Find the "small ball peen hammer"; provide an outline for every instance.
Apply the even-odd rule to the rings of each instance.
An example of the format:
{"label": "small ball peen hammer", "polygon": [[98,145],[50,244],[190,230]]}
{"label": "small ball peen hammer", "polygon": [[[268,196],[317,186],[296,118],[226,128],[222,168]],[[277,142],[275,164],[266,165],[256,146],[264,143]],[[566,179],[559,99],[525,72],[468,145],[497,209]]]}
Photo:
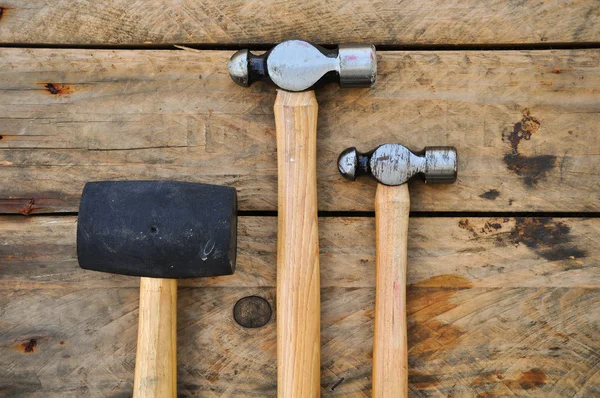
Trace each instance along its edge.
{"label": "small ball peen hammer", "polygon": [[378,182],[375,200],[376,228],[376,293],[372,380],[372,396],[377,398],[408,397],[408,359],[406,298],[407,244],[410,204],[410,200],[407,182],[419,173],[427,183],[454,183],[457,177],[457,153],[455,147],[426,147],[422,152],[414,153],[400,144],[385,144],[368,153],[360,153],[354,148],[345,149],[338,158],[338,169],[345,178],[354,181],[359,175],[369,175]]}

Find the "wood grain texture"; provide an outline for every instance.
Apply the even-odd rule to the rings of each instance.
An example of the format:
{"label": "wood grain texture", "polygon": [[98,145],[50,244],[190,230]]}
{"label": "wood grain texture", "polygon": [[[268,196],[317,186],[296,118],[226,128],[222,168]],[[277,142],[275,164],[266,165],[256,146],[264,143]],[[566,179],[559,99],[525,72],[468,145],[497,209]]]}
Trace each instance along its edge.
{"label": "wood grain texture", "polygon": [[278,397],[284,398],[305,397],[318,397],[320,389],[320,282],[316,170],[318,104],[313,91],[294,93],[278,90],[274,108],[277,142],[278,184],[278,229],[277,264],[277,345]]}
{"label": "wood grain texture", "polygon": [[575,43],[600,41],[599,5],[594,1],[579,0],[559,1],[545,0],[523,1],[432,0],[424,1],[415,0],[375,2],[339,0],[325,2],[316,0],[282,2],[239,0],[224,3],[213,0],[154,1],[128,0],[57,2],[49,0],[4,0],[0,22],[0,43],[97,44],[145,44],[190,43],[226,44],[237,43],[271,43],[289,39],[301,38],[319,43],[372,42],[379,44],[490,44],[513,43]]}
{"label": "wood grain texture", "polygon": [[172,398],[177,397],[177,347],[176,343],[177,329],[177,280],[141,277],[140,284],[139,319],[133,394],[134,398]]}
{"label": "wood grain texture", "polygon": [[[469,288],[449,284],[442,288],[408,287],[409,353],[409,397],[470,396],[483,395],[500,396],[523,395],[545,397],[597,396],[600,389],[598,374],[598,308],[600,297],[597,289],[565,288]],[[0,301],[2,316],[0,391],[10,397],[130,396],[133,388],[138,294],[138,288],[95,288],[80,290],[74,287],[36,291],[3,289]],[[178,321],[178,389],[180,396],[235,396],[276,397],[276,320],[259,329],[243,329],[232,320],[232,308],[236,301],[248,295],[261,295],[274,304],[275,288],[207,288],[181,288]],[[324,288],[322,292],[322,333],[321,396],[370,397],[374,288]]]}
{"label": "wood grain texture", "polygon": [[[599,321],[600,317],[599,219],[499,218],[441,218],[412,218],[409,231],[407,289],[409,368],[409,396],[502,396],[521,395],[545,397],[597,396],[600,391]],[[38,217],[0,216],[0,391],[7,396],[130,396],[133,384],[138,313],[139,278],[99,273],[78,269],[75,254],[75,217]],[[276,316],[263,328],[244,329],[233,321],[233,307],[240,298],[255,295],[263,297],[275,308],[276,218],[240,217],[239,263],[235,276],[193,279],[180,283],[178,309],[178,389],[182,396],[276,396]],[[375,295],[375,224],[373,218],[325,218],[320,220],[321,264],[321,392],[323,396],[370,397]]]}
{"label": "wood grain texture", "polygon": [[379,184],[376,191],[375,203],[376,221],[376,300],[375,305],[372,374],[372,396],[379,398],[406,398],[408,394],[408,361],[406,295],[407,276],[407,248],[409,221],[410,199],[407,184],[396,186],[386,186]]}
{"label": "wood grain texture", "polygon": [[[242,210],[275,210],[277,206],[277,176],[275,126],[273,117],[274,89],[261,83],[245,89],[234,84],[227,74],[226,64],[231,52],[4,49],[0,51],[0,211],[28,214],[61,211],[77,211],[80,192],[86,181],[128,179],[173,179],[236,186]],[[384,142],[400,142],[415,150],[430,145],[454,145],[458,149],[459,171],[457,184],[433,188],[414,182],[412,211],[600,211],[600,131],[600,50],[566,50],[562,51],[424,52],[380,52],[378,82],[373,89],[339,89],[332,85],[316,91],[319,104],[317,173],[320,210],[372,210],[376,183],[366,180],[350,183],[340,178],[336,165],[337,155],[350,145],[366,151]]]}
{"label": "wood grain texture", "polygon": [[[497,288],[543,287],[562,288],[596,288],[600,283],[600,274],[597,269],[600,249],[596,239],[600,234],[599,219],[537,218],[439,218],[411,218],[409,233],[407,281],[410,285],[433,280],[441,275],[456,275],[461,279],[467,279],[474,287]],[[138,287],[140,278],[93,272],[79,269],[76,254],[76,216],[44,216],[40,217],[0,216],[0,263],[3,267],[0,276],[0,288],[30,290],[78,287],[85,288]],[[322,288],[339,287],[350,288],[375,287],[375,218],[328,218],[319,219],[321,283]],[[240,217],[238,227],[238,258],[235,275],[210,278],[182,279],[178,285],[185,287],[276,287],[277,221],[275,217]],[[442,280],[433,287],[444,286]]]}

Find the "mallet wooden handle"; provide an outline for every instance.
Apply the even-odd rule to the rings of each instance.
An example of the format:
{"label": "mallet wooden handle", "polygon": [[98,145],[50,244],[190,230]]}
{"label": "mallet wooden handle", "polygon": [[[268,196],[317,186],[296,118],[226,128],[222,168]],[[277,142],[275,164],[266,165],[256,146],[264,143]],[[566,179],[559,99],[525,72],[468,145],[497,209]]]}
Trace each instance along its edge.
{"label": "mallet wooden handle", "polygon": [[410,204],[410,199],[407,184],[396,186],[387,186],[378,184],[375,203],[376,219],[376,290],[375,323],[373,357],[372,396],[390,398],[407,397],[408,389],[407,319],[406,312],[407,239]]}
{"label": "mallet wooden handle", "polygon": [[316,133],[318,106],[313,91],[294,93],[279,90],[274,108],[277,136],[278,172],[278,250],[277,273],[277,320],[278,398],[311,398],[320,396],[320,282],[316,179]]}
{"label": "mallet wooden handle", "polygon": [[140,284],[139,322],[133,397],[137,398],[160,397],[176,397],[177,386],[176,379],[177,368],[176,359],[176,317],[177,279],[162,279],[141,277]]}

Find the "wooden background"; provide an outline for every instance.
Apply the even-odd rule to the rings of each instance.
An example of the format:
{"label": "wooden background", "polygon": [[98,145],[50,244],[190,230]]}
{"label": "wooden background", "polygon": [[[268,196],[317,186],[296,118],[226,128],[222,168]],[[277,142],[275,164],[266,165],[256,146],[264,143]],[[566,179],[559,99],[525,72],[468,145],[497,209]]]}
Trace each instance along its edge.
{"label": "wooden background", "polygon": [[82,186],[90,180],[170,179],[236,186],[241,201],[238,272],[232,277],[187,280],[180,283],[178,310],[179,395],[183,397],[276,396],[275,316],[263,328],[245,329],[233,320],[233,307],[240,298],[256,295],[267,299],[275,314],[276,208],[276,154],[273,114],[274,88],[259,83],[246,90],[230,82],[225,65],[231,53],[245,45],[262,50],[283,39],[301,38],[324,44],[358,41],[378,44],[379,81],[373,90],[322,88],[317,93],[320,108],[318,152],[322,303],[322,396],[369,397],[374,305],[374,182],[349,183],[338,177],[335,161],[340,151],[351,145],[365,151],[383,142],[401,142],[415,150],[427,145],[455,145],[459,153],[459,179],[452,187],[411,183],[412,211],[409,244],[409,395],[416,397],[531,396],[600,397],[600,115],[600,5],[597,1],[497,0],[289,1],[76,1],[12,0],[0,4],[0,395],[14,397],[91,396],[130,396],[135,358],[139,282],[136,278],[83,271],[78,268],[75,249],[76,214]]}

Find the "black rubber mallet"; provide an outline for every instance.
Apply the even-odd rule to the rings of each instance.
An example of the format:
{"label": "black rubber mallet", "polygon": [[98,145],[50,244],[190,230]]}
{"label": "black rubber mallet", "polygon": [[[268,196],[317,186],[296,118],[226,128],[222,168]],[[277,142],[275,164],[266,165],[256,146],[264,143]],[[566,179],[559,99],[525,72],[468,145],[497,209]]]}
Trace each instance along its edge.
{"label": "black rubber mallet", "polygon": [[237,227],[237,197],[235,188],[194,183],[163,181],[117,181],[113,182],[90,182],[85,185],[80,204],[77,233],[77,253],[80,266],[85,269],[140,277],[139,324],[133,397],[176,397],[176,317],[177,279],[229,275],[235,271]]}

